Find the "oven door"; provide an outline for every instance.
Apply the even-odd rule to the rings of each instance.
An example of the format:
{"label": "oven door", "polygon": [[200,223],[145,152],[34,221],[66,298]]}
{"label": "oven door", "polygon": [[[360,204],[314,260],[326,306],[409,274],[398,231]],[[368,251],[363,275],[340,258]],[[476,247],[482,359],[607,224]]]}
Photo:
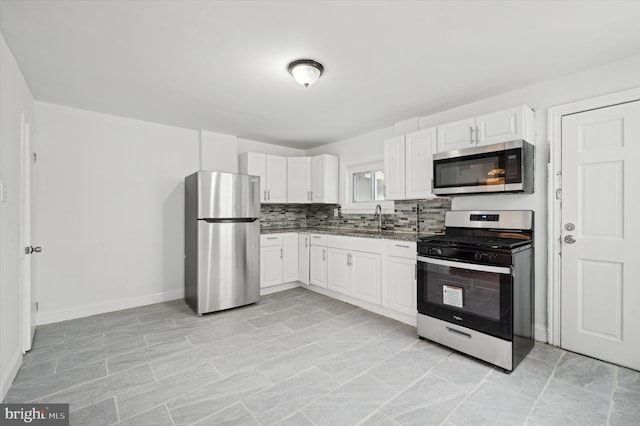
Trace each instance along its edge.
{"label": "oven door", "polygon": [[419,313],[508,340],[512,339],[512,267],[475,264],[418,256],[417,291],[418,295],[417,306]]}

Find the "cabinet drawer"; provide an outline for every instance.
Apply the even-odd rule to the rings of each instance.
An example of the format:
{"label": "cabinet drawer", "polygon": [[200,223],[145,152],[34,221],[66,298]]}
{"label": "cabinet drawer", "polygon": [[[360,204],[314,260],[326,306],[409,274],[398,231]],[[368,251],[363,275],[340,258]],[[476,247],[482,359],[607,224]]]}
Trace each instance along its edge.
{"label": "cabinet drawer", "polygon": [[310,244],[313,246],[327,246],[327,235],[319,234],[310,234]]}
{"label": "cabinet drawer", "polygon": [[401,257],[403,258],[414,259],[416,258],[417,249],[417,245],[415,242],[407,241],[391,240],[387,240],[388,248],[388,252],[390,256]]}
{"label": "cabinet drawer", "polygon": [[277,246],[281,246],[283,242],[283,234],[264,234],[260,236],[260,246],[262,247]]}

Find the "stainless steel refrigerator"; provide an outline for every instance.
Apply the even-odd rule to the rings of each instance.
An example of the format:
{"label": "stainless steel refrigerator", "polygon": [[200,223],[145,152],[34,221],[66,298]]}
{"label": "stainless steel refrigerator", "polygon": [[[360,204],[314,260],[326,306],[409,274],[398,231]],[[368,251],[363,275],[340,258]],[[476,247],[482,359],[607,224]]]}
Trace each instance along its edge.
{"label": "stainless steel refrigerator", "polygon": [[185,298],[188,304],[198,315],[254,303],[260,299],[260,178],[255,176],[205,171],[199,171],[185,178]]}

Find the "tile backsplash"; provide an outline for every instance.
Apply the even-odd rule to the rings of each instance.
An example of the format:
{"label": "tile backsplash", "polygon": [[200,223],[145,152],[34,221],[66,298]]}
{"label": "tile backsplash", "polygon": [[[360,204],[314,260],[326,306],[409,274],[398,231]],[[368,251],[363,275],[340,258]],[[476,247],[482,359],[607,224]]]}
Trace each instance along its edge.
{"label": "tile backsplash", "polygon": [[[261,206],[261,227],[265,229],[272,228],[319,227],[342,228],[352,230],[377,230],[378,220],[373,218],[373,212],[369,214],[345,214],[341,217],[334,216],[334,210],[340,205],[323,205],[265,204]],[[411,200],[395,201],[395,209],[393,214],[383,214],[383,226],[387,231],[410,233],[427,233],[440,232],[444,230],[444,212],[451,209],[451,200],[446,198],[437,198],[428,200]]]}

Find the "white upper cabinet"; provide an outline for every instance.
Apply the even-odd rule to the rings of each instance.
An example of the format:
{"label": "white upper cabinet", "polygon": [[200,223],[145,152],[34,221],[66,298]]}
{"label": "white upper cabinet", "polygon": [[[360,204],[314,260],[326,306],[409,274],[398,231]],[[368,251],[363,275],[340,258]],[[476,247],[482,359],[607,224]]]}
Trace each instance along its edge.
{"label": "white upper cabinet", "polygon": [[437,152],[442,152],[459,149],[467,148],[475,145],[475,118],[471,118],[437,126]]}
{"label": "white upper cabinet", "polygon": [[325,154],[312,157],[286,157],[253,153],[241,153],[239,157],[239,173],[261,176],[261,203],[318,203],[337,204],[339,187],[339,156]]}
{"label": "white upper cabinet", "polygon": [[311,195],[312,189],[312,177],[311,166],[312,158],[308,157],[289,157],[287,160],[287,187],[288,203],[311,203],[312,199]]}
{"label": "white upper cabinet", "polygon": [[269,155],[254,153],[242,153],[239,157],[239,173],[261,176],[261,203],[287,203],[287,158],[279,156]]}
{"label": "white upper cabinet", "polygon": [[438,126],[437,147],[437,152],[441,152],[510,141],[514,140],[523,139],[531,143],[535,142],[534,111],[525,105],[487,114]]}
{"label": "white upper cabinet", "polygon": [[420,199],[433,197],[431,184],[433,172],[433,164],[432,157],[436,150],[436,128],[430,128],[410,133],[405,136],[405,199]]}
{"label": "white upper cabinet", "polygon": [[311,182],[312,180],[311,194],[312,202],[317,203],[325,203],[338,204],[339,178],[339,157],[332,155],[323,154],[311,158]]}
{"label": "white upper cabinet", "polygon": [[432,168],[432,156],[436,149],[436,128],[430,128],[387,139],[384,143],[385,198],[391,200],[416,199],[433,197],[431,190]]}
{"label": "white upper cabinet", "polygon": [[399,135],[384,141],[384,163],[385,189],[384,193],[385,199],[392,200],[400,200],[405,199],[405,135]]}

